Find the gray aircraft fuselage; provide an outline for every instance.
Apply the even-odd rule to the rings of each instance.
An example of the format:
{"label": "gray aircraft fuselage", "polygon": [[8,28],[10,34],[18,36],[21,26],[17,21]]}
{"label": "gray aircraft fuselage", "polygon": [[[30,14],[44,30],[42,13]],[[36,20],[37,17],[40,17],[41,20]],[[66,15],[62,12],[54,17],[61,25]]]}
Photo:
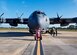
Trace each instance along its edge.
{"label": "gray aircraft fuselage", "polygon": [[34,11],[30,16],[28,20],[28,24],[29,28],[31,31],[36,31],[34,30],[39,28],[41,31],[46,31],[48,29],[50,21],[49,23],[49,19],[44,12],[38,11]]}

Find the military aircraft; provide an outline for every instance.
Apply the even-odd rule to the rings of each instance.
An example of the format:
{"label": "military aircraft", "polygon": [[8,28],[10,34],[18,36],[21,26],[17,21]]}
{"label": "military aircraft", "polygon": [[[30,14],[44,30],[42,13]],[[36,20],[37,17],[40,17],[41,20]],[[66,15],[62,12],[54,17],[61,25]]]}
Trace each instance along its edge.
{"label": "military aircraft", "polygon": [[[4,13],[0,15],[0,19],[0,23],[8,23],[12,26],[18,26],[18,24],[27,24],[29,28],[29,32],[32,33],[36,33],[35,39],[39,39],[38,38],[42,39],[41,32],[45,32],[48,31],[50,23],[51,24],[60,24],[60,26],[65,26],[69,24],[70,23],[77,23],[77,17],[71,18],[60,18],[63,17],[58,15],[58,13],[56,18],[48,18],[46,14],[44,12],[36,10],[36,11],[33,12],[29,17],[30,18],[24,18],[20,19],[20,17],[16,18],[4,18],[6,19],[1,18],[1,17]],[[21,17],[23,15],[22,13]]]}

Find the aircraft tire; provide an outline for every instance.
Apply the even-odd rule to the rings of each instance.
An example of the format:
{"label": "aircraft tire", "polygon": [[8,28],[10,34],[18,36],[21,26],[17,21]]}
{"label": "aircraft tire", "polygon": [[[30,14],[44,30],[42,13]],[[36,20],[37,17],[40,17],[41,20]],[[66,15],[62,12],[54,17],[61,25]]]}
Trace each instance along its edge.
{"label": "aircraft tire", "polygon": [[40,40],[42,40],[42,37],[40,37]]}
{"label": "aircraft tire", "polygon": [[34,40],[36,40],[36,37],[34,37]]}

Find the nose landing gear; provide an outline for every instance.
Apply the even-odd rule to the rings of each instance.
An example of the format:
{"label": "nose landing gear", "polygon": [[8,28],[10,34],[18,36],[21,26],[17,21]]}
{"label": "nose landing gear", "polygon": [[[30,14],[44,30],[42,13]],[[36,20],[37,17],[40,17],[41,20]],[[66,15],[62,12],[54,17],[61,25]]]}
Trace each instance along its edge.
{"label": "nose landing gear", "polygon": [[38,28],[36,31],[35,38],[34,36],[35,40],[42,40],[42,37],[41,32]]}

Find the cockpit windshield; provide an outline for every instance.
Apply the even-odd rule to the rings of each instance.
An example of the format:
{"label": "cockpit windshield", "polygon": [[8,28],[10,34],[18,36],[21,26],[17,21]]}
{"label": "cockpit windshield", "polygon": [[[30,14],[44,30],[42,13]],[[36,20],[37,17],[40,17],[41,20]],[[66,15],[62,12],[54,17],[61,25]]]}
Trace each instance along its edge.
{"label": "cockpit windshield", "polygon": [[46,15],[44,12],[38,11],[37,10],[37,14],[41,14]]}
{"label": "cockpit windshield", "polygon": [[35,12],[32,13],[35,14],[40,14],[47,15],[43,12],[39,11],[35,11]]}

